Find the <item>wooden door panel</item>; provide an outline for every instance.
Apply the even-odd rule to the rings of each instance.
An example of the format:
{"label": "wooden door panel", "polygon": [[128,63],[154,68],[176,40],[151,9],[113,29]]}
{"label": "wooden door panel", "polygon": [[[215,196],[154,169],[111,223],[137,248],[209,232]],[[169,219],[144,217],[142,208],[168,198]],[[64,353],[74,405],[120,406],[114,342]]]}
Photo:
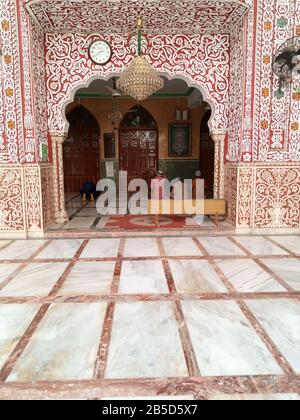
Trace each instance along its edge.
{"label": "wooden door panel", "polygon": [[157,171],[158,141],[158,134],[156,130],[151,131],[143,129],[137,130],[127,130],[125,129],[120,131],[120,170],[127,171],[129,180],[136,178],[142,178],[148,181],[149,171],[152,170]]}
{"label": "wooden door panel", "polygon": [[70,112],[67,117],[70,123],[70,128],[68,138],[64,144],[64,161],[65,191],[68,192],[75,192],[79,191],[83,183],[88,179],[96,183],[98,182],[100,175],[100,163],[99,142],[100,132],[98,124],[95,118],[83,107],[77,107]]}

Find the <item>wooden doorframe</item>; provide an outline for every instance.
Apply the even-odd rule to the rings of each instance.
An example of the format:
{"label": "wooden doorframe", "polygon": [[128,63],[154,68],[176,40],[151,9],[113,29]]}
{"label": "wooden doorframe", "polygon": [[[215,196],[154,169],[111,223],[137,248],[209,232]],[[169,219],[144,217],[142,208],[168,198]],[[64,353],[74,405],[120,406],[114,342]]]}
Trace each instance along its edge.
{"label": "wooden doorframe", "polygon": [[159,154],[159,137],[158,139],[159,134],[159,130],[154,128],[155,129],[149,129],[149,127],[139,127],[137,128],[120,128],[119,131],[119,145],[118,143],[119,151],[119,161],[120,163],[121,137],[121,133],[122,131],[126,132],[145,131],[151,131],[156,132],[156,146],[157,144],[156,151],[156,159],[158,164]]}
{"label": "wooden doorframe", "polygon": [[122,171],[121,164],[121,149],[122,151],[121,144],[121,133],[124,132],[130,132],[143,131],[143,132],[147,131],[151,131],[156,133],[156,150],[155,154],[156,160],[156,169],[155,167],[156,172],[157,172],[159,165],[159,132],[158,128],[140,127],[136,128],[119,128],[119,133],[118,131],[119,136],[119,140],[118,144],[119,150],[119,156],[118,154],[119,160],[119,170]]}
{"label": "wooden doorframe", "polygon": [[[135,132],[139,131],[144,132],[148,131],[155,132],[156,134],[156,148],[155,152],[156,166],[155,170],[157,171],[159,166],[159,128],[156,120],[153,116],[151,112],[149,111],[144,107],[140,105],[138,106],[145,111],[151,118],[154,122],[155,123],[155,127],[151,127],[144,125],[136,127],[121,126],[124,121],[126,114],[125,115],[123,119],[120,123],[118,133],[119,139],[118,143],[119,155],[118,153],[119,161],[119,170],[122,170],[121,165],[121,157],[122,157],[121,153],[122,149],[121,145],[122,137],[122,132]],[[134,110],[137,106],[135,106],[128,110],[129,113]]]}
{"label": "wooden doorframe", "polygon": [[[87,113],[91,115],[97,124],[97,130],[99,134],[97,139],[98,143],[98,151],[97,155],[98,157],[96,162],[96,166],[97,174],[95,174],[97,179],[96,183],[97,182],[101,179],[101,155],[102,151],[101,142],[101,127],[99,123],[99,122],[94,114],[89,108],[84,105],[81,104],[80,107],[84,108],[84,109]],[[78,108],[78,105],[75,105],[75,106],[68,110],[67,115],[71,113],[76,111],[76,108]],[[64,146],[63,148],[63,157],[62,155],[63,161],[63,166],[65,166],[64,163],[65,163],[65,159]],[[66,181],[65,171],[64,169],[64,185]],[[68,135],[70,134],[71,127],[71,123],[70,125]],[[65,143],[67,137],[66,135],[63,143]]]}

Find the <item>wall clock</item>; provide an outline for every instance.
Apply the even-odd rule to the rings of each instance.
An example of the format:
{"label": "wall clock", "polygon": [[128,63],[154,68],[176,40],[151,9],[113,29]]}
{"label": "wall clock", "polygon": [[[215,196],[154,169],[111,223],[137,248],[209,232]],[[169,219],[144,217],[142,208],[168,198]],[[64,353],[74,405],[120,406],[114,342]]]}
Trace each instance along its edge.
{"label": "wall clock", "polygon": [[91,60],[95,63],[99,65],[104,65],[108,63],[111,59],[112,55],[112,49],[109,43],[104,40],[102,40],[98,39],[93,42],[92,43],[89,48],[89,53]]}

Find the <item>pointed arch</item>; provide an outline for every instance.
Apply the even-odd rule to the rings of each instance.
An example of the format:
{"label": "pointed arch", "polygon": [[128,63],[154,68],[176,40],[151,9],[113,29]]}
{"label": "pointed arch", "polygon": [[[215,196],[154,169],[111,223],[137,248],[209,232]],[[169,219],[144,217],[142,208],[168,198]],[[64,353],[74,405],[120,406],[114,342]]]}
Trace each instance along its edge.
{"label": "pointed arch", "polygon": [[130,109],[126,112],[123,119],[120,124],[120,129],[131,128],[139,128],[158,129],[157,123],[155,119],[150,112],[140,105],[136,105]]}

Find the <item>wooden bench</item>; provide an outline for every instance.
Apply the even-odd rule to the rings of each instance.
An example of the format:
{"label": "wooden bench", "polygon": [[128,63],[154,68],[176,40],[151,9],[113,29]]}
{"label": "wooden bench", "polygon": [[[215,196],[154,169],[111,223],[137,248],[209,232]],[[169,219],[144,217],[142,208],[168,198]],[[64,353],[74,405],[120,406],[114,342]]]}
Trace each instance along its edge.
{"label": "wooden bench", "polygon": [[155,223],[158,228],[159,226],[159,215],[186,215],[190,216],[195,215],[195,211],[192,213],[185,210],[186,208],[190,209],[193,205],[194,210],[196,207],[196,205],[202,206],[203,210],[203,215],[210,216],[214,216],[215,222],[217,226],[219,223],[219,216],[225,216],[226,212],[226,204],[225,200],[221,199],[205,199],[197,203],[196,200],[185,200],[185,206],[182,205],[182,201],[178,203],[176,200],[148,200],[148,214],[155,216]]}

